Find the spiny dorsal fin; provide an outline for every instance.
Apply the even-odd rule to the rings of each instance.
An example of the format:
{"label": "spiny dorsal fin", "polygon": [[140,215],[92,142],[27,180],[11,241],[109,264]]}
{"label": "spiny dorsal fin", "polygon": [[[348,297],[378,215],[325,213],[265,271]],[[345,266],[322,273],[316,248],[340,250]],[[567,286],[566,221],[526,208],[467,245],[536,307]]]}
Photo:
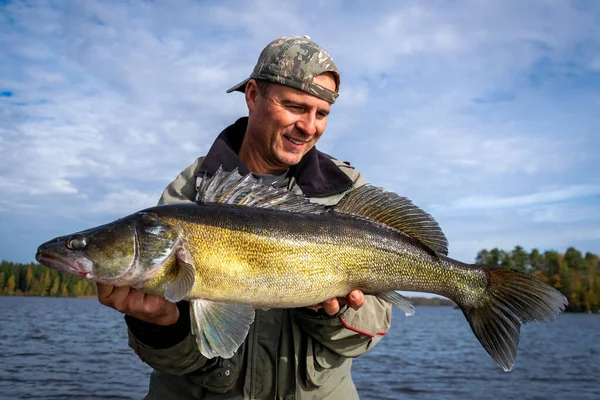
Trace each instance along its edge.
{"label": "spiny dorsal fin", "polygon": [[325,207],[311,202],[303,196],[298,195],[283,188],[277,188],[265,184],[251,174],[241,176],[236,168],[233,172],[227,172],[221,168],[210,178],[205,177],[197,179],[197,201],[203,203],[217,203],[241,205],[262,208],[268,208],[294,212],[309,213],[325,213]]}
{"label": "spiny dorsal fin", "polygon": [[413,204],[409,199],[370,185],[364,185],[351,191],[334,207],[334,211],[363,217],[387,225],[412,237],[438,254],[448,255],[448,243],[446,238],[439,226],[432,216]]}

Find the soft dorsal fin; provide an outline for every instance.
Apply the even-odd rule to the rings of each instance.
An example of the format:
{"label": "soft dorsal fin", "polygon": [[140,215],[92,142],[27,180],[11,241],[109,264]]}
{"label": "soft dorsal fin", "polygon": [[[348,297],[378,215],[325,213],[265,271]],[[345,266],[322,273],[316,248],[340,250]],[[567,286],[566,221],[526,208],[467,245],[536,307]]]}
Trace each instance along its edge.
{"label": "soft dorsal fin", "polygon": [[448,243],[446,237],[433,217],[412,203],[409,199],[370,185],[364,185],[351,191],[334,207],[334,211],[363,217],[387,225],[408,235],[415,239],[438,254],[448,255]]}
{"label": "soft dorsal fin", "polygon": [[241,176],[236,168],[231,172],[227,172],[220,168],[211,178],[203,177],[197,179],[197,201],[203,203],[215,203],[230,204],[276,209],[286,211],[306,213],[325,213],[325,206],[313,203],[303,196],[298,195],[283,188],[278,188],[265,184],[251,174]]}

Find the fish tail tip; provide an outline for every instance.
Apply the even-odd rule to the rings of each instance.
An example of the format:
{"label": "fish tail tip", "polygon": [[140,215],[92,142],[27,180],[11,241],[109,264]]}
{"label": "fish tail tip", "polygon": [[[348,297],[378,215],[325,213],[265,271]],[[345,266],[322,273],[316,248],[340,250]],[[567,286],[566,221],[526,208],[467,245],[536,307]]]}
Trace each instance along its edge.
{"label": "fish tail tip", "polygon": [[551,322],[568,306],[568,299],[557,290],[531,275],[512,270],[488,267],[489,290],[483,295],[478,304],[461,307],[475,335],[488,353],[506,372],[510,372],[514,367],[519,339],[521,324],[535,322]]}

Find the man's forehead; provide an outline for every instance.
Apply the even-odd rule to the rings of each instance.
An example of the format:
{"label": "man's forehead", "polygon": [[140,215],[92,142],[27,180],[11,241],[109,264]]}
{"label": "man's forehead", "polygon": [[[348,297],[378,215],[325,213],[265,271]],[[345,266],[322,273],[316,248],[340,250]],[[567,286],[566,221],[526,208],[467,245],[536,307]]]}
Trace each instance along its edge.
{"label": "man's forehead", "polygon": [[298,89],[284,85],[275,83],[272,83],[272,90],[268,91],[275,96],[281,101],[291,101],[311,106],[320,108],[321,109],[330,110],[331,104],[324,100]]}

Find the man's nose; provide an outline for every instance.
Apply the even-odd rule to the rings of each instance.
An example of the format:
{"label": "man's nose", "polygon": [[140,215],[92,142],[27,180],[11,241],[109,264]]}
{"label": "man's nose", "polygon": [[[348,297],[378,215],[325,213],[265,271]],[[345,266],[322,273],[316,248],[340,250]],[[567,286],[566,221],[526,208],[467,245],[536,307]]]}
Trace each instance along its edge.
{"label": "man's nose", "polygon": [[306,113],[297,121],[296,126],[301,131],[308,136],[311,136],[315,134],[317,130],[316,125],[316,117],[315,113],[309,112],[311,113]]}

